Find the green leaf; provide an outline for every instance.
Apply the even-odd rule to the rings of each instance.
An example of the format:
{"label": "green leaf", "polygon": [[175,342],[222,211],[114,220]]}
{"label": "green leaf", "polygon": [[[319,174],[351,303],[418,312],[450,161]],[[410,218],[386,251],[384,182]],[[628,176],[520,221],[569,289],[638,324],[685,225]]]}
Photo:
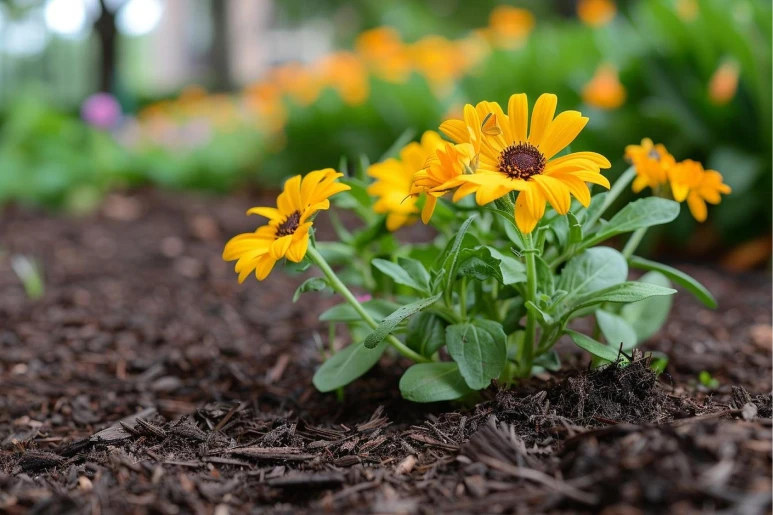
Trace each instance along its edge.
{"label": "green leaf", "polygon": [[[673,301],[673,297],[663,298],[652,297],[641,301],[625,305],[621,311],[620,316],[630,324],[635,332],[638,342],[645,341],[657,333],[666,321],[670,312]],[[653,271],[646,274],[639,279],[638,281],[666,287],[672,286],[667,277],[657,272]]]}
{"label": "green leaf", "polygon": [[328,287],[328,283],[326,279],[321,277],[313,277],[304,281],[296,290],[294,294],[292,299],[293,303],[297,302],[297,301],[303,293],[310,292],[315,292],[320,291]]}
{"label": "green leaf", "polygon": [[541,367],[549,371],[555,372],[561,370],[561,365],[560,358],[558,354],[555,350],[550,350],[550,351],[539,355],[535,358],[533,363],[535,367]]}
{"label": "green leaf", "polygon": [[383,341],[397,326],[400,323],[407,318],[427,308],[439,300],[443,294],[441,293],[428,298],[420,299],[414,302],[399,308],[383,319],[373,332],[366,338],[364,343],[367,348],[373,348]]}
{"label": "green leaf", "polygon": [[[622,343],[622,350],[627,351],[635,347],[638,342],[637,335],[633,328],[626,320],[615,314],[602,310],[597,310],[595,314],[597,323],[609,346],[615,349],[619,349]],[[648,302],[646,300],[641,302]]]}
{"label": "green leaf", "polygon": [[636,256],[632,256],[628,261],[629,265],[634,268],[651,271],[656,271],[661,273],[671,280],[683,287],[695,296],[701,302],[707,307],[713,309],[717,308],[717,303],[711,292],[696,280],[683,272],[672,267]]}
{"label": "green leaf", "polygon": [[492,278],[505,285],[526,281],[525,266],[515,258],[503,254],[493,247],[480,246],[472,249],[464,249],[460,252],[456,278],[468,276],[481,281]]}
{"label": "green leaf", "polygon": [[565,333],[568,334],[575,344],[593,355],[609,362],[615,362],[621,356],[619,350],[603,344],[581,333],[571,330],[566,330]]}
{"label": "green leaf", "polygon": [[583,231],[587,233],[593,228],[589,222],[589,221],[599,215],[603,208],[608,194],[607,192],[602,192],[592,196],[590,205],[585,209],[585,221],[583,224]]}
{"label": "green leaf", "polygon": [[541,326],[548,326],[552,325],[556,322],[551,315],[540,309],[537,305],[530,301],[527,301],[525,305],[528,311],[532,312],[536,317]]}
{"label": "green leaf", "polygon": [[571,259],[562,270],[558,284],[557,289],[568,292],[562,301],[566,304],[570,304],[575,298],[624,282],[628,274],[628,267],[624,256],[619,252],[609,247],[596,247],[585,251],[581,254]]}
{"label": "green leaf", "polygon": [[503,324],[503,328],[507,334],[511,334],[520,328],[520,321],[526,314],[526,310],[523,298],[521,297],[516,297],[510,302]]}
{"label": "green leaf", "polygon": [[576,216],[570,211],[567,213],[567,217],[569,228],[569,237],[568,244],[574,244],[578,243],[582,241],[583,233],[582,226],[579,222]]}
{"label": "green leaf", "polygon": [[473,215],[466,219],[461,226],[455,238],[452,246],[444,258],[442,267],[446,272],[445,283],[446,292],[450,292],[452,290],[454,281],[456,277],[456,270],[458,257],[460,252],[461,244],[466,233],[475,216]]}
{"label": "green leaf", "polygon": [[[347,303],[342,303],[330,308],[321,314],[319,318],[321,321],[334,322],[358,322],[363,321],[361,317],[351,305]],[[375,299],[361,303],[365,310],[375,321],[379,322],[385,318],[391,313],[401,306],[393,302],[380,299]]]}
{"label": "green leaf", "polygon": [[387,347],[387,342],[383,341],[373,349],[368,349],[361,343],[353,344],[336,353],[329,359],[322,364],[313,377],[313,385],[321,392],[329,392],[346,385],[363,375],[377,363]]}
{"label": "green leaf", "polygon": [[424,403],[453,400],[460,398],[472,392],[461,375],[457,364],[452,362],[436,362],[415,364],[406,370],[401,379],[399,385],[403,398],[411,401]]}
{"label": "green leaf", "polygon": [[655,197],[647,197],[630,203],[618,212],[608,223],[601,227],[597,233],[593,235],[585,242],[586,246],[590,247],[615,235],[628,232],[641,228],[664,224],[672,221],[678,216],[680,209],[679,203],[671,200]]}
{"label": "green leaf", "polygon": [[372,264],[386,275],[393,279],[396,283],[408,286],[420,292],[425,293],[429,293],[429,274],[424,267],[419,261],[409,258],[399,258],[399,264],[382,259],[373,259]]}
{"label": "green leaf", "polygon": [[446,343],[449,354],[456,362],[465,381],[470,388],[477,390],[487,387],[493,379],[498,377],[504,368],[507,356],[506,341],[506,336],[500,324],[487,320],[475,320],[469,323],[448,326],[446,330]]}
{"label": "green leaf", "polygon": [[540,256],[535,256],[535,260],[537,276],[537,292],[552,296],[555,291],[555,281],[553,272],[544,260]]}
{"label": "green leaf", "polygon": [[623,282],[625,283],[615,285],[579,298],[576,304],[570,308],[570,312],[572,312],[605,302],[626,303],[636,302],[654,296],[662,296],[675,294],[677,290],[640,282]]}
{"label": "green leaf", "polygon": [[408,331],[406,337],[406,346],[425,356],[430,357],[445,344],[445,329],[446,325],[443,319],[439,316],[431,312],[425,311],[410,319],[408,326]]}

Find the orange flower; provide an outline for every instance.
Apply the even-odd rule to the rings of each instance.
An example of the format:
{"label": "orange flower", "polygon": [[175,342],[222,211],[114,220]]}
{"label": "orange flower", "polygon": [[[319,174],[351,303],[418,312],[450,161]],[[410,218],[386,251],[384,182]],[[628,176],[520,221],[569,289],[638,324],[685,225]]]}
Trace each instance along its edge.
{"label": "orange flower", "polygon": [[730,102],[734,97],[737,90],[740,70],[738,64],[733,61],[724,61],[711,77],[709,85],[709,97],[712,102],[717,105],[724,105]]}
{"label": "orange flower", "polygon": [[299,104],[306,107],[316,101],[320,93],[320,82],[318,77],[310,70],[301,64],[293,62],[278,66],[272,69],[269,73],[269,80],[278,86],[281,91],[287,94]]}
{"label": "orange flower", "polygon": [[691,213],[697,221],[702,222],[707,219],[707,208],[706,203],[719,204],[721,200],[720,194],[728,194],[732,191],[729,185],[723,183],[723,176],[715,170],[704,170],[703,165],[699,162],[688,159],[677,164],[669,170],[669,177],[671,184],[671,189],[675,200],[681,202],[686,199]]}
{"label": "orange flower", "polygon": [[532,13],[525,9],[505,5],[501,5],[493,9],[489,18],[489,26],[493,44],[499,47],[509,49],[520,47],[532,31],[535,25],[535,19]]}
{"label": "orange flower", "polygon": [[319,75],[322,82],[336,89],[345,103],[354,106],[364,103],[369,93],[368,75],[365,66],[355,54],[347,52],[339,52],[325,56],[318,64]]}
{"label": "orange flower", "polygon": [[641,141],[641,145],[627,145],[625,151],[625,157],[635,168],[637,176],[634,180],[632,186],[634,193],[637,193],[648,187],[655,190],[668,183],[668,173],[671,167],[675,166],[675,160],[672,155],[668,152],[665,146],[661,144],[654,144],[650,138],[645,138]]}
{"label": "orange flower", "polygon": [[356,39],[355,46],[357,52],[374,72],[378,76],[390,82],[405,82],[408,78],[412,69],[410,60],[406,49],[398,32],[390,27],[379,27],[361,33]]}
{"label": "orange flower", "polygon": [[276,85],[265,82],[260,82],[247,87],[243,93],[243,100],[247,109],[257,117],[257,125],[259,129],[271,134],[281,131],[287,119],[287,113],[282,101],[281,92]]}
{"label": "orange flower", "polygon": [[579,0],[577,6],[577,14],[579,19],[586,25],[596,28],[603,26],[610,22],[615,17],[617,10],[614,0]]}
{"label": "orange flower", "polygon": [[582,92],[582,98],[587,104],[600,109],[610,110],[620,107],[624,102],[626,98],[626,90],[620,82],[618,77],[617,70],[612,66],[607,64],[603,64],[598,67],[594,76],[591,81],[587,83]]}
{"label": "orange flower", "polygon": [[415,67],[427,80],[435,92],[442,96],[448,94],[455,81],[463,75],[465,67],[465,61],[461,59],[458,45],[440,36],[428,36],[421,39],[408,48]]}

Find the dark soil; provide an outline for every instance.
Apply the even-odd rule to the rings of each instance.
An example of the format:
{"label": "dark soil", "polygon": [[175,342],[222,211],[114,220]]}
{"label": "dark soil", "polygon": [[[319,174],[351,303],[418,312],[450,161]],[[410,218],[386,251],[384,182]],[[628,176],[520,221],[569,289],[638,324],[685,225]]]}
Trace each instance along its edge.
{"label": "dark soil", "polygon": [[[231,235],[251,229],[255,221],[242,214],[256,199],[218,199],[146,192],[109,198],[100,213],[78,220],[15,209],[4,212],[0,221],[0,367],[0,511],[10,513],[227,513],[231,512],[520,513],[768,513],[771,508],[771,283],[768,273],[732,275],[724,271],[678,264],[715,292],[721,307],[716,311],[706,310],[685,293],[678,295],[670,322],[644,349],[665,352],[671,357],[665,375],[653,376],[647,358],[639,356],[632,366],[589,371],[587,357],[575,351],[561,374],[536,378],[511,390],[488,389],[476,406],[416,405],[400,399],[397,383],[405,362],[388,356],[369,374],[346,389],[344,401],[314,391],[310,379],[321,360],[325,330],[316,321],[317,313],[337,300],[309,294],[292,304],[292,291],[302,278],[274,272],[267,281],[239,286],[230,266],[219,258],[224,243]],[[47,290],[41,300],[30,301],[10,267],[11,254],[33,256],[44,269]],[[697,380],[701,371],[709,371],[719,386],[711,391]]]}

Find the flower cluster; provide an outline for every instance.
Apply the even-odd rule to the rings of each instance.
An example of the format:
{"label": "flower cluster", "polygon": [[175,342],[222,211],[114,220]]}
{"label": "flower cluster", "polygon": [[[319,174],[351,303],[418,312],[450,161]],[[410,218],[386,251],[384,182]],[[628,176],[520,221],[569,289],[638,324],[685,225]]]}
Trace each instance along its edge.
{"label": "flower cluster", "polygon": [[[577,111],[557,112],[558,98],[552,94],[542,94],[530,109],[525,93],[510,96],[506,113],[498,103],[485,101],[465,106],[461,117],[441,123],[439,132],[429,131],[382,162],[354,169],[352,178],[328,168],[288,179],[275,207],[257,207],[247,212],[267,217],[269,222],[252,233],[237,235],[226,244],[222,258],[235,262],[240,283],[253,272],[262,281],[281,260],[315,266],[324,276],[309,278],[297,288],[294,299],[305,292],[331,290],[345,300],[319,316],[330,324],[330,352],[312,380],[321,392],[339,390],[373,368],[388,347],[415,363],[401,376],[400,389],[405,398],[419,402],[459,399],[489,386],[494,379],[504,385],[538,372],[560,368],[560,356],[553,347],[564,336],[592,355],[594,365],[631,360],[626,353],[658,331],[665,318],[641,316],[669,305],[673,279],[710,308],[717,304],[705,287],[677,269],[633,255],[649,227],[671,222],[679,215],[681,201],[686,200],[696,218],[706,219],[706,202],[715,203],[729,190],[718,173],[689,160],[677,164],[664,147],[646,140],[625,150],[633,165],[612,185],[601,171],[610,168],[609,160],[593,151],[565,152],[589,121]],[[350,230],[334,219],[333,226],[341,242],[327,243],[311,238],[314,215],[330,207],[330,197],[348,190],[337,202],[360,218],[363,228]],[[440,229],[436,239],[420,246],[397,242],[391,232],[419,219]],[[668,190],[675,200],[656,196],[636,200],[601,219],[635,177],[634,189]],[[593,338],[569,328],[571,319],[593,315]],[[337,324],[345,325],[354,342],[342,349],[335,348]],[[622,251],[598,244],[631,232]],[[432,217],[441,198],[449,194],[452,202],[443,216]],[[629,267],[649,271],[637,281],[628,280]],[[592,197],[591,185],[601,185],[610,191]],[[355,296],[342,278],[365,292]],[[328,258],[336,259],[340,275],[328,264]]]}
{"label": "flower cluster", "polygon": [[708,216],[706,203],[719,204],[721,200],[720,194],[731,194],[731,187],[723,183],[722,175],[714,170],[705,170],[701,163],[690,159],[677,162],[662,144],[654,144],[650,138],[644,138],[640,145],[630,145],[626,147],[625,156],[635,169],[637,175],[632,187],[636,194],[649,186],[657,196],[670,197],[679,202],[686,201],[693,216],[698,222],[704,222]]}
{"label": "flower cluster", "polygon": [[[423,148],[427,159],[420,168],[404,159],[402,182],[395,181],[398,174],[384,171],[386,167],[395,168],[396,164],[390,161],[373,165],[369,172],[372,176],[391,177],[389,181],[382,179],[377,188],[372,187],[371,193],[380,197],[377,205],[391,216],[405,213],[410,206],[411,212],[417,212],[412,200],[407,205],[403,202],[408,194],[426,193],[425,208],[422,215],[424,222],[428,222],[438,198],[452,190],[454,202],[474,193],[477,205],[484,206],[517,191],[514,216],[518,228],[525,234],[531,233],[542,218],[548,202],[558,214],[564,215],[569,211],[572,196],[587,208],[591,197],[587,183],[598,184],[608,188],[610,183],[600,172],[611,165],[605,157],[593,152],[579,152],[558,156],[579,134],[589,120],[577,111],[565,111],[556,115],[557,96],[544,93],[535,103],[530,122],[527,97],[524,93],[510,96],[507,115],[497,102],[486,102],[465,106],[463,119],[448,120],[439,127],[456,145],[430,145]],[[388,226],[392,230],[412,220],[407,216]],[[406,170],[404,164],[414,165],[411,181],[406,179],[412,170]]]}

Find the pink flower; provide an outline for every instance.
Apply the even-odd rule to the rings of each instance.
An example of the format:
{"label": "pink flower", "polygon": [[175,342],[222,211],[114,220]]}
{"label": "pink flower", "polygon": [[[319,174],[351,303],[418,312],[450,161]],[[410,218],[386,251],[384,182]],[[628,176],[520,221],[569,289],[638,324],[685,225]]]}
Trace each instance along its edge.
{"label": "pink flower", "polygon": [[122,115],[121,107],[117,100],[111,95],[107,93],[96,93],[87,98],[83,103],[81,107],[81,116],[84,121],[95,127],[103,129],[109,129],[115,127],[121,119]]}
{"label": "pink flower", "polygon": [[372,295],[370,294],[363,294],[355,297],[357,301],[361,303],[366,302],[372,300]]}

